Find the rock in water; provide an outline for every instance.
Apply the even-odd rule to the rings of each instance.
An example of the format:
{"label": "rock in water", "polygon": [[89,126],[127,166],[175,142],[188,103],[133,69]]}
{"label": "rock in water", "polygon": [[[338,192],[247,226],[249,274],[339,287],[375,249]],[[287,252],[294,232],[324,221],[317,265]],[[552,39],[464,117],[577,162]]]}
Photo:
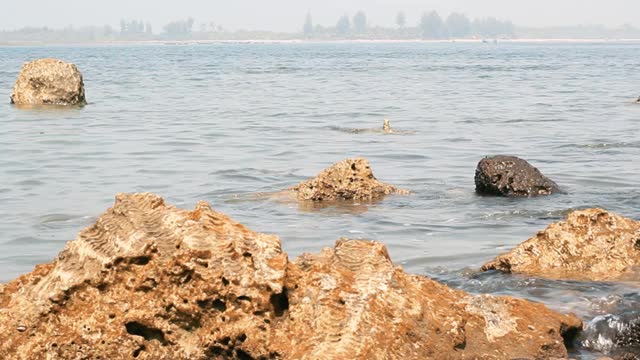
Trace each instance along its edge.
{"label": "rock in water", "polygon": [[334,249],[325,249],[318,255],[304,255],[290,263],[276,236],[256,233],[200,202],[192,212],[165,205],[161,197],[150,194],[117,195],[115,205],[65,247],[53,263],[37,266],[34,271],[0,287],[0,359],[327,359],[487,359],[564,357],[567,353],[564,342],[570,340],[581,327],[581,322],[572,315],[560,315],[542,305],[508,297],[476,296],[454,290],[427,278],[407,274],[392,264],[384,246],[374,242],[340,240]]}
{"label": "rock in water", "polygon": [[386,133],[391,133],[394,131],[391,128],[390,123],[391,122],[387,119],[383,119],[383,132]]}
{"label": "rock in water", "polygon": [[286,358],[299,359],[494,359],[565,357],[566,353],[563,336],[569,341],[581,327],[581,322],[572,315],[563,316],[547,309],[544,305],[513,298],[484,295],[477,296],[458,291],[422,276],[408,275],[390,261],[386,248],[380,243],[345,239],[338,241],[334,249],[325,249],[318,255],[302,255],[289,268],[286,288],[290,289],[288,320],[280,324],[285,334],[292,334],[296,345],[284,338],[284,343],[277,347],[289,349]]}
{"label": "rock in water", "polygon": [[497,270],[549,278],[599,281],[640,279],[640,274],[634,268],[640,265],[640,222],[635,221],[600,209],[588,209],[570,213],[565,221],[552,224],[508,253],[501,255],[483,266],[482,270]]}
{"label": "rock in water", "polygon": [[19,75],[11,96],[11,103],[19,105],[81,105],[86,104],[84,87],[82,75],[74,64],[64,62],[60,60],[47,58],[49,59],[41,59],[25,63]]}
{"label": "rock in water", "polygon": [[531,197],[551,194],[559,190],[557,184],[545,176],[537,169],[524,160],[513,156],[504,156],[501,155],[483,158],[478,164],[475,175],[476,192],[485,195],[493,195],[511,197]]}
{"label": "rock in water", "polygon": [[307,181],[301,183],[290,189],[295,192],[298,200],[326,201],[337,200],[374,200],[390,194],[408,194],[408,191],[399,189],[391,185],[383,183],[377,180],[374,175],[367,160],[363,158],[356,158],[354,159],[347,159],[339,162],[326,169],[316,177]]}

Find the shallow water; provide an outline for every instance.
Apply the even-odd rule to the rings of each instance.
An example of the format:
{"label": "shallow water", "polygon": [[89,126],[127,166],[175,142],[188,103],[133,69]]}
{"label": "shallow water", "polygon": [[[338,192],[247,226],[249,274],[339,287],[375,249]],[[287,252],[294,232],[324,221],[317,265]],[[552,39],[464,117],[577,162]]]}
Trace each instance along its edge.
{"label": "shallow water", "polygon": [[[278,234],[291,257],[330,246],[340,237],[376,239],[388,245],[392,259],[411,272],[429,275],[456,287],[476,293],[508,294],[543,302],[559,311],[573,311],[587,319],[640,308],[633,285],[550,281],[495,274],[473,274],[483,262],[525,240],[572,209],[596,206],[640,219],[640,140],[640,104],[631,104],[640,94],[640,44],[441,44],[407,43],[403,44],[274,44],[0,47],[0,100],[0,142],[0,281],[7,281],[54,257],[64,245],[112,204],[116,192],[151,191],[182,207],[193,207],[200,198],[211,202],[214,207],[255,230]],[[314,175],[335,162],[350,156],[367,156],[378,179],[413,191],[412,196],[392,196],[380,202],[321,208],[302,207],[268,198],[254,198],[252,193],[278,191]],[[23,110],[7,104],[10,92],[22,62],[41,57],[56,57],[76,63],[84,75],[89,105],[81,109]],[[526,158],[563,187],[564,194],[528,200],[479,197],[474,194],[473,176],[476,163],[488,154],[511,154]],[[385,134],[375,131],[352,132],[347,129],[380,129],[384,117],[405,134]],[[604,312],[598,306],[612,297],[630,300]],[[573,355],[588,360],[597,352],[578,348]]]}

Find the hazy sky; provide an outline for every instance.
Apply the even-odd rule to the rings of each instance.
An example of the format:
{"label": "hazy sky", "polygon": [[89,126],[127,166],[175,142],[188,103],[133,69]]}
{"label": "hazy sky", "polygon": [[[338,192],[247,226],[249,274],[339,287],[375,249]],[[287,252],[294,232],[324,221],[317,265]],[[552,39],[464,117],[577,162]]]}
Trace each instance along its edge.
{"label": "hazy sky", "polygon": [[538,26],[590,24],[601,24],[609,26],[617,26],[627,23],[640,27],[640,1],[636,0],[425,0],[173,0],[29,0],[14,1],[3,0],[0,13],[0,29],[13,29],[27,25],[61,27],[70,24],[77,26],[110,24],[117,27],[121,18],[145,20],[152,23],[156,32],[168,21],[189,17],[195,18],[196,24],[213,22],[229,29],[254,29],[284,31],[294,31],[300,29],[306,13],[310,11],[316,24],[334,25],[339,16],[346,13],[352,15],[360,8],[367,13],[370,23],[377,25],[392,25],[397,11],[405,11],[408,23],[416,23],[424,10],[437,10],[443,17],[454,11],[462,12],[471,17],[495,16],[499,18],[512,20],[515,24]]}

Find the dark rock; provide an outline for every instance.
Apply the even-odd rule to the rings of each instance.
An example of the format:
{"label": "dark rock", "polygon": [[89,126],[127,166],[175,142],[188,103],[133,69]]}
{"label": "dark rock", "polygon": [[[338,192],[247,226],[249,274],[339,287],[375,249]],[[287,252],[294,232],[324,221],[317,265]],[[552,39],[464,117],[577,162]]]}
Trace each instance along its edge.
{"label": "dark rock", "polygon": [[559,188],[557,184],[545,176],[537,169],[524,160],[514,156],[500,156],[486,157],[479,162],[476,170],[475,177],[476,192],[480,194],[511,197],[529,197],[547,195],[557,192]]}

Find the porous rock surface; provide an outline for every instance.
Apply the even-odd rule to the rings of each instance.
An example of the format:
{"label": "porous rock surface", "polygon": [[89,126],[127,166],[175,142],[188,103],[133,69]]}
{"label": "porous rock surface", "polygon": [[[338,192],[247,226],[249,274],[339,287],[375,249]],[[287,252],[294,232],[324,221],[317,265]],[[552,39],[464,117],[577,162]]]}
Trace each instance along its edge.
{"label": "porous rock surface", "polygon": [[563,357],[567,355],[563,336],[569,339],[581,328],[581,322],[572,315],[560,315],[542,305],[508,297],[476,296],[451,289],[427,278],[407,274],[392,264],[384,246],[379,243],[355,240],[339,240],[334,248],[289,262],[276,236],[256,233],[200,202],[192,212],[164,204],[163,198],[150,194],[119,194],[113,207],[65,247],[53,263],[36,266],[34,271],[0,287],[0,359],[411,359],[490,359]]}
{"label": "porous rock surface", "polygon": [[408,194],[408,191],[399,189],[394,186],[380,182],[374,176],[368,161],[363,158],[355,158],[341,161],[324,170],[316,177],[301,183],[296,186],[291,188],[296,194],[298,200],[326,201],[339,200],[374,200],[390,194]]}
{"label": "porous rock surface", "polygon": [[548,278],[600,281],[623,280],[640,281],[640,251],[640,222],[611,213],[604,210],[595,208],[571,212],[564,221],[551,224],[545,229],[507,253],[499,256],[483,266],[482,270],[499,270],[504,272],[519,273]]}
{"label": "porous rock surface", "polygon": [[32,61],[24,64],[13,89],[11,97],[11,103],[19,105],[82,105],[86,103],[83,79],[82,75],[74,64],[68,63],[56,59],[46,58]]}
{"label": "porous rock surface", "polygon": [[480,194],[510,197],[530,197],[548,195],[560,191],[557,184],[545,176],[536,168],[523,159],[513,156],[497,155],[499,156],[486,157],[478,163],[475,174],[475,178],[476,192]]}

